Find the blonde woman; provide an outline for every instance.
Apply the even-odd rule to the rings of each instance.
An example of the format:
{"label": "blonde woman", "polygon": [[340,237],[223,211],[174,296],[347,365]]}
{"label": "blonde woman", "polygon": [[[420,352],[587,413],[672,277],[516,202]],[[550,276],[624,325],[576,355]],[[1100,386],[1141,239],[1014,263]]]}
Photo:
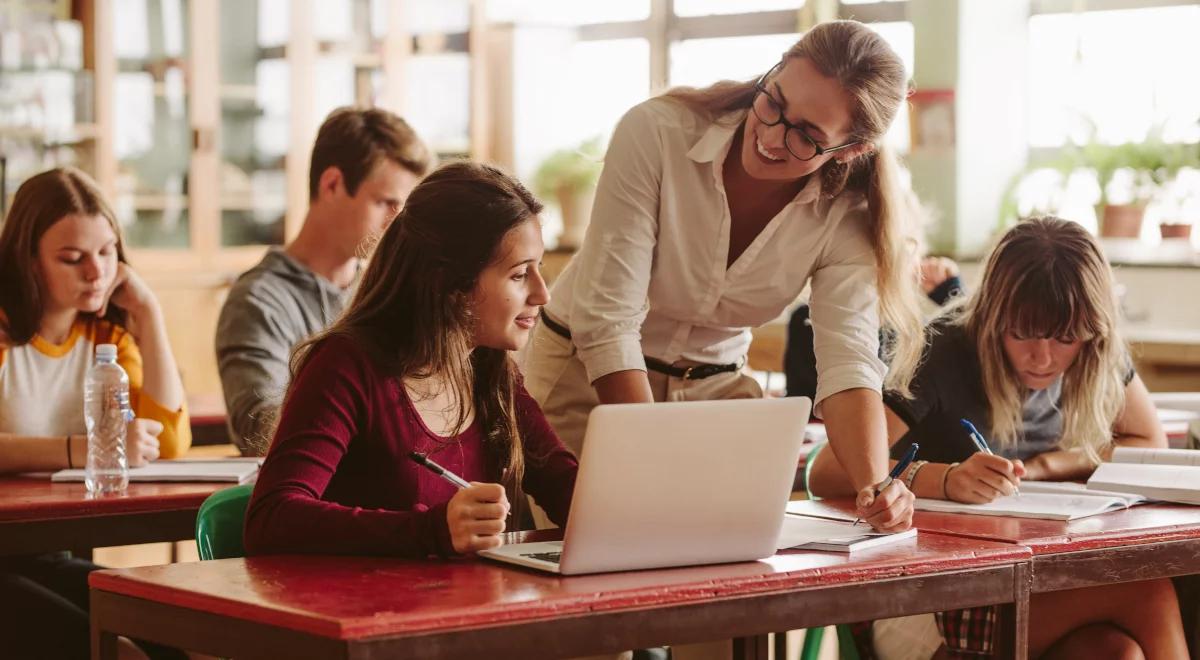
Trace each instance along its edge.
{"label": "blonde woman", "polygon": [[[524,360],[527,385],[566,444],[579,452],[589,410],[601,403],[757,397],[763,393],[742,371],[750,341],[750,329],[778,317],[811,281],[811,307],[820,382],[815,398],[816,412],[826,420],[835,452],[848,467],[862,516],[880,530],[904,529],[911,523],[912,497],[900,484],[875,497],[874,488],[887,474],[886,436],[881,391],[886,376],[892,386],[904,392],[922,346],[916,272],[896,161],[881,142],[908,90],[902,61],[876,33],[854,20],[818,24],[756,81],[718,83],[705,89],[677,89],[632,108],[617,126],[604,162],[588,234],[579,252],[558,280]],[[896,341],[889,346],[890,372],[879,357],[880,322],[896,330]]]}
{"label": "blonde woman", "polygon": [[[926,461],[916,461],[903,476],[917,496],[983,503],[1013,492],[1022,479],[1065,480],[1086,478],[1115,445],[1165,447],[1167,441],[1146,388],[1133,369],[1118,329],[1112,272],[1095,239],[1077,224],[1055,218],[1038,218],[1017,225],[1004,236],[988,260],[979,289],[963,306],[934,322],[929,346],[912,383],[912,399],[886,395],[888,430],[894,451],[918,441]],[[1169,579],[1035,595],[1032,600],[1030,644],[1031,657],[1187,657],[1178,604]],[[989,649],[991,626],[957,626],[967,616],[995,621],[992,610],[940,613],[942,630],[980,630],[980,636],[946,635],[945,644],[952,651],[977,651]],[[853,492],[837,457],[823,452],[814,460],[808,486],[817,496],[848,495]],[[971,420],[991,443],[995,456],[976,451],[959,420]]]}

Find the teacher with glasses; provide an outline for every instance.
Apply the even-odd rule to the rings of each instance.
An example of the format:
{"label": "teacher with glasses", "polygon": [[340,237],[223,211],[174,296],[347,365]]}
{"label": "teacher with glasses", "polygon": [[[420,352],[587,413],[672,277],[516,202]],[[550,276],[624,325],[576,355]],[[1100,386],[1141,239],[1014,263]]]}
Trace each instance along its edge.
{"label": "teacher with glasses", "polygon": [[[913,498],[899,479],[877,496],[874,489],[888,473],[887,432],[880,390],[885,386],[905,393],[924,342],[913,243],[896,161],[881,142],[908,90],[904,64],[879,35],[856,21],[833,21],[816,25],[756,82],[720,82],[704,89],[678,88],[633,107],[617,125],[607,153],[585,242],[558,280],[522,360],[528,388],[563,441],[578,454],[591,408],[602,403],[704,400],[763,396],[759,385],[743,372],[753,327],[773,321],[809,286],[818,373],[815,412],[825,420],[832,450],[855,485],[859,515],[881,531],[905,530],[911,523]],[[879,350],[880,323],[891,329],[889,345]]]}

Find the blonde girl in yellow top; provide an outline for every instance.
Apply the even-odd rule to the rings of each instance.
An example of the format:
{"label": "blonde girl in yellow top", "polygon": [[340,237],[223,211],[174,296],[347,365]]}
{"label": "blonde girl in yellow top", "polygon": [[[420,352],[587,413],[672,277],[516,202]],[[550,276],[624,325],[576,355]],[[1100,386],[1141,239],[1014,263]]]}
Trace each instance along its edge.
{"label": "blonde girl in yellow top", "polygon": [[118,362],[129,375],[131,400],[136,418],[127,427],[127,457],[132,468],[157,458],[177,458],[190,447],[191,438],[182,382],[168,342],[161,308],[148,286],[126,263],[118,222],[93,181],[79,170],[63,167],[35,175],[19,188],[0,234],[0,473],[54,470],[84,465],[87,449],[82,387],[97,344],[112,343],[118,347]]}

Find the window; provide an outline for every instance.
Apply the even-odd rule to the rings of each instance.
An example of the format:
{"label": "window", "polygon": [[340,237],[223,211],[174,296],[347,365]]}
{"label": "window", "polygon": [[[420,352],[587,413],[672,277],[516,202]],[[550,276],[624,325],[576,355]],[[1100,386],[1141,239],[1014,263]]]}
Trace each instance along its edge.
{"label": "window", "polygon": [[[1028,51],[1028,141],[1034,160],[1051,161],[1068,145],[1143,143],[1159,139],[1167,144],[1200,142],[1200,88],[1191,82],[1195,77],[1195,62],[1200,61],[1200,44],[1193,36],[1200,32],[1200,6],[1191,5],[1061,13],[1034,14],[1029,20]],[[1050,170],[1037,171],[1024,179],[1016,192],[1018,213],[1052,211],[1097,230],[1096,203],[1101,199],[1101,191],[1093,171],[1082,169],[1066,175]],[[1139,237],[1144,244],[1159,243],[1158,223],[1179,220],[1200,224],[1200,172],[1184,168],[1172,183],[1143,192],[1150,199]],[[1132,201],[1136,192],[1130,171],[1118,172],[1106,190],[1113,204]],[[1200,246],[1200,236],[1193,235],[1193,241]]]}

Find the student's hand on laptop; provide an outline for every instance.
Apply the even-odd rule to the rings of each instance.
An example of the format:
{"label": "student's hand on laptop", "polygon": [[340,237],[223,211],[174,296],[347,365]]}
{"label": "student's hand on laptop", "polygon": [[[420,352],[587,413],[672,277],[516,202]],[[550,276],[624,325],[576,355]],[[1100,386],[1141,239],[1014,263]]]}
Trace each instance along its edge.
{"label": "student's hand on laptop", "polygon": [[1028,474],[1021,460],[1009,460],[1002,457],[981,452],[977,452],[961,463],[952,468],[946,478],[946,494],[950,500],[968,503],[987,503],[1000,496],[1012,495],[1019,486],[1021,478]]}
{"label": "student's hand on laptop", "polygon": [[860,491],[856,499],[856,514],[878,531],[892,533],[906,530],[911,526],[915,497],[905,486],[903,482],[897,479],[876,496],[873,485]]}
{"label": "student's hand on laptop", "polygon": [[447,510],[447,519],[452,542],[455,551],[461,554],[466,554],[499,547],[503,542],[501,536],[505,528],[505,520],[510,510],[510,506],[504,488],[500,484],[472,482],[470,487],[459,490],[449,502]]}
{"label": "student's hand on laptop", "polygon": [[160,453],[158,435],[163,431],[163,425],[156,420],[141,418],[132,419],[127,425],[126,436],[126,456],[129,467],[142,467],[148,463],[158,459]]}

